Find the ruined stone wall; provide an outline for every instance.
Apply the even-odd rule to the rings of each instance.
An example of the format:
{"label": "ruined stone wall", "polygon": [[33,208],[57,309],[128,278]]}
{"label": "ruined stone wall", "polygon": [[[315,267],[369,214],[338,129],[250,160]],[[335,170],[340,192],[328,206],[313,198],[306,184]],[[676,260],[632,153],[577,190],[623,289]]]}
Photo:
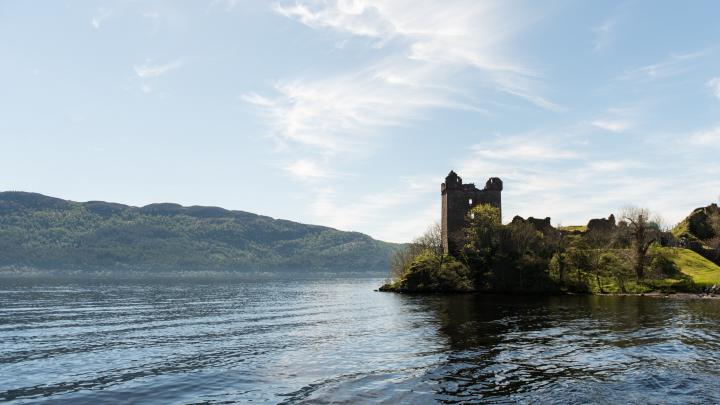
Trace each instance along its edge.
{"label": "ruined stone wall", "polygon": [[559,232],[559,231],[552,226],[550,216],[543,219],[531,217],[528,217],[527,220],[519,216],[515,216],[511,222],[513,224],[522,224],[527,223],[533,226],[537,230],[541,232],[546,235]]}
{"label": "ruined stone wall", "polygon": [[592,219],[588,222],[587,227],[587,232],[598,231],[612,231],[616,226],[616,221],[615,217],[612,213],[607,219],[604,218]]}
{"label": "ruined stone wall", "polygon": [[467,224],[467,217],[470,210],[474,207],[481,204],[488,204],[501,210],[501,194],[503,187],[502,181],[498,178],[492,178],[488,180],[484,189],[477,189],[474,184],[463,184],[462,179],[452,170],[441,187],[442,203],[442,230],[443,248],[445,253],[453,253],[458,251],[464,243],[464,229]]}

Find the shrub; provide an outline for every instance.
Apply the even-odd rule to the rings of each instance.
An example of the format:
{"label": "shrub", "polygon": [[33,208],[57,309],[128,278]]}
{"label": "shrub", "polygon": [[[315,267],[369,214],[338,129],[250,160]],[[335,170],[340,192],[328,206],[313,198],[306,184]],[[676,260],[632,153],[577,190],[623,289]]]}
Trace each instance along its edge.
{"label": "shrub", "polygon": [[680,274],[680,270],[671,256],[673,253],[669,250],[663,250],[657,247],[650,250],[650,267],[652,274],[661,277],[665,277],[676,276]]}
{"label": "shrub", "polygon": [[425,252],[418,255],[402,279],[395,283],[392,288],[399,291],[412,292],[468,291],[474,290],[469,270],[465,265],[450,256],[438,256]]}

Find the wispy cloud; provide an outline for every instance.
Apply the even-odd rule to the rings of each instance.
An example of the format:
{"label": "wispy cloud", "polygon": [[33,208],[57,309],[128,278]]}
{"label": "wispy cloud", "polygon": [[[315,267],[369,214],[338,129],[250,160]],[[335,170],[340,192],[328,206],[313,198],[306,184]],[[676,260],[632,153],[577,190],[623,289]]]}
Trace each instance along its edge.
{"label": "wispy cloud", "polygon": [[571,142],[567,139],[563,137],[551,137],[536,133],[516,135],[509,136],[505,135],[496,137],[496,139],[486,142],[474,145],[470,148],[476,157],[484,159],[501,160],[510,160],[517,163],[532,161],[552,161],[578,158],[579,154],[577,150],[570,147]]}
{"label": "wispy cloud", "polygon": [[154,64],[149,61],[141,65],[137,65],[133,68],[137,76],[142,79],[158,77],[183,66],[184,61],[180,59],[164,64]]}
{"label": "wispy cloud", "polygon": [[720,99],[720,77],[715,77],[708,81],[707,86],[709,87],[716,98]]}
{"label": "wispy cloud", "polygon": [[112,11],[108,9],[100,9],[96,14],[92,16],[90,23],[94,29],[98,29],[100,28],[102,23],[113,15]]}
{"label": "wispy cloud", "polygon": [[[283,81],[274,86],[274,94],[245,94],[245,100],[263,109],[266,118],[276,135],[290,141],[315,147],[324,152],[355,149],[380,127],[410,124],[424,118],[424,110],[438,108],[461,109],[486,114],[489,102],[498,92],[511,95],[546,110],[562,111],[563,107],[539,94],[538,89],[541,80],[536,72],[508,55],[510,37],[528,24],[518,11],[510,9],[507,2],[479,2],[468,0],[432,1],[428,0],[344,1],[318,2],[307,0],[275,3],[274,9],[277,13],[317,30],[329,30],[347,39],[370,39],[379,59],[355,70],[338,72],[322,78]],[[476,75],[473,90],[459,83],[457,77],[470,70]]]}
{"label": "wispy cloud", "polygon": [[635,126],[639,114],[639,110],[643,109],[641,105],[637,105],[632,107],[618,107],[608,108],[604,114],[603,117],[590,122],[590,126],[611,132],[618,133],[625,132]]}
{"label": "wispy cloud", "polygon": [[436,176],[425,177],[399,178],[399,186],[383,191],[356,196],[348,196],[331,186],[315,188],[309,206],[312,214],[326,225],[345,230],[361,229],[372,224],[380,224],[372,234],[379,239],[396,242],[408,242],[424,230],[431,224],[439,219],[440,209],[438,188],[441,178]]}
{"label": "wispy cloud", "polygon": [[671,54],[663,61],[629,70],[618,78],[622,80],[656,80],[671,77],[688,71],[693,68],[692,62],[708,53],[705,51],[680,54]]}
{"label": "wispy cloud", "polygon": [[612,42],[614,37],[614,30],[617,24],[617,18],[612,18],[605,21],[598,26],[592,29],[596,36],[594,46],[593,48],[596,53],[602,50],[607,48]]}
{"label": "wispy cloud", "polygon": [[720,126],[707,130],[701,131],[694,133],[689,136],[689,140],[691,144],[705,146],[712,146],[720,148]]}
{"label": "wispy cloud", "polygon": [[[686,149],[667,151],[667,141],[662,145],[645,145],[641,153],[608,155],[594,143],[586,141],[582,133],[560,137],[539,132],[532,134],[508,134],[476,145],[456,167],[466,181],[484,182],[488,177],[497,176],[504,180],[503,206],[504,220],[508,221],[515,215],[542,217],[551,216],[554,223],[585,224],[589,219],[606,215],[628,204],[645,206],[664,215],[670,222],[677,222],[692,209],[714,195],[712,191],[720,187],[720,180],[716,180],[717,169],[697,161],[698,146],[720,145],[720,127],[683,137]],[[704,193],[697,193],[701,186],[708,187]],[[662,159],[662,154],[667,154],[669,159]]]}
{"label": "wispy cloud", "polygon": [[598,120],[591,122],[592,126],[611,132],[620,133],[625,131],[632,127],[632,122],[625,120]]}
{"label": "wispy cloud", "polygon": [[598,173],[609,172],[620,172],[643,168],[647,166],[644,163],[632,160],[597,160],[588,164],[588,167],[593,171]]}
{"label": "wispy cloud", "polygon": [[482,109],[443,89],[394,81],[392,75],[377,71],[372,71],[323,79],[279,84],[275,86],[276,96],[271,98],[252,93],[243,96],[245,101],[261,107],[275,134],[285,140],[311,146],[327,153],[355,150],[375,136],[378,127],[407,125],[408,121],[421,119],[423,110],[433,108],[464,109],[483,113]]}
{"label": "wispy cloud", "polygon": [[326,179],[336,177],[332,172],[322,167],[315,161],[307,159],[300,159],[284,167],[289,173],[298,178],[304,180]]}
{"label": "wispy cloud", "polygon": [[224,7],[226,11],[230,11],[236,8],[240,3],[244,1],[245,0],[213,0],[210,4],[209,8],[210,7],[214,7],[220,5]]}

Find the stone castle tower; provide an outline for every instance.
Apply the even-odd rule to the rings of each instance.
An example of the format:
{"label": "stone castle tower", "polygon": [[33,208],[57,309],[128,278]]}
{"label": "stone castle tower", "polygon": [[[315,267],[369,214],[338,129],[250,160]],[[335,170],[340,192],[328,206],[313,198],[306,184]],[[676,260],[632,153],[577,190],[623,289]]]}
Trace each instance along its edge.
{"label": "stone castle tower", "polygon": [[481,204],[488,204],[501,210],[501,193],[503,189],[503,183],[500,178],[489,178],[483,190],[477,189],[473,183],[463,184],[462,179],[452,170],[441,185],[442,207],[442,237],[444,253],[449,254],[457,252],[464,243],[464,230],[469,211],[474,207]]}

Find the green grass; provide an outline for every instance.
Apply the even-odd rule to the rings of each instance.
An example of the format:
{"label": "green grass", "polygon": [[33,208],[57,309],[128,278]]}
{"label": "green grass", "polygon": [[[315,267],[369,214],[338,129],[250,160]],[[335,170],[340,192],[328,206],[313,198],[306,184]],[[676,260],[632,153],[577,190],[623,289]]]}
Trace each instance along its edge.
{"label": "green grass", "polygon": [[[671,278],[653,279],[647,278],[641,283],[636,283],[630,276],[625,283],[625,293],[647,293],[653,291],[678,292],[691,292],[696,291],[697,287],[720,285],[720,267],[692,250],[680,248],[659,248],[661,252],[674,262],[681,274]],[[619,293],[621,290],[615,278],[605,276],[601,277],[602,293]],[[587,274],[585,276],[593,293],[601,292],[597,285],[594,276]]]}
{"label": "green grass", "polygon": [[672,229],[671,233],[677,238],[681,237],[681,236],[689,234],[689,222],[687,218],[686,218]]}
{"label": "green grass", "polygon": [[697,253],[688,249],[676,248],[662,248],[678,267],[682,273],[691,277],[694,283],[700,286],[708,286],[720,284],[720,266],[708,260]]}

